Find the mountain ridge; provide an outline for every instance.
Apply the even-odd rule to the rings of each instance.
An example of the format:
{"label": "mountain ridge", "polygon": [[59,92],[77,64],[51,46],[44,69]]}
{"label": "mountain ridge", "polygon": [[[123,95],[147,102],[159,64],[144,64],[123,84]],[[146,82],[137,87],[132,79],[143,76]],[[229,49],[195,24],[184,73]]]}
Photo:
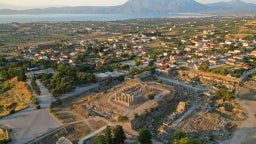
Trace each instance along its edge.
{"label": "mountain ridge", "polygon": [[4,15],[11,14],[116,14],[114,13],[123,14],[158,14],[179,13],[196,13],[215,14],[219,15],[232,14],[256,14],[256,4],[246,3],[240,0],[233,0],[229,2],[221,2],[209,4],[204,4],[197,2],[194,0],[137,0],[130,0],[122,5],[116,6],[88,6],[66,7],[59,7],[41,8],[24,10],[20,10],[4,9],[0,10],[0,13]]}

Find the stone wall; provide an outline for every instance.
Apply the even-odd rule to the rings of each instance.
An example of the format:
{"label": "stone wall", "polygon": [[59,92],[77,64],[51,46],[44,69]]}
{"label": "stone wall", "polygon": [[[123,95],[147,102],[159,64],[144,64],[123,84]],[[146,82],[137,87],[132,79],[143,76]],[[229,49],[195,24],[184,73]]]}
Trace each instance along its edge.
{"label": "stone wall", "polygon": [[200,84],[200,83],[207,86],[211,88],[225,88],[229,90],[230,91],[232,91],[236,89],[237,84],[239,84],[240,80],[240,79],[235,78],[221,75],[213,74],[214,73],[200,72],[182,71],[178,71],[178,73],[176,77],[180,80],[189,83],[196,84]]}

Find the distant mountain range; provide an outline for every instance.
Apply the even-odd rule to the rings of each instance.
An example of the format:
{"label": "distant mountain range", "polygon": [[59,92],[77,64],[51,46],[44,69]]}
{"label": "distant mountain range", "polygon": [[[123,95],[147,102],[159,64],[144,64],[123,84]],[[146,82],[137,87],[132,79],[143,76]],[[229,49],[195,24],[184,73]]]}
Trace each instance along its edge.
{"label": "distant mountain range", "polygon": [[40,9],[16,10],[8,9],[4,9],[0,10],[0,14],[157,14],[180,13],[200,13],[220,15],[235,15],[256,14],[256,4],[246,3],[240,0],[233,0],[229,2],[222,2],[210,4],[203,4],[199,3],[194,0],[130,0],[123,5],[117,6],[110,6],[106,7],[100,6],[90,6],[68,7],[61,7],[57,8],[55,7]]}

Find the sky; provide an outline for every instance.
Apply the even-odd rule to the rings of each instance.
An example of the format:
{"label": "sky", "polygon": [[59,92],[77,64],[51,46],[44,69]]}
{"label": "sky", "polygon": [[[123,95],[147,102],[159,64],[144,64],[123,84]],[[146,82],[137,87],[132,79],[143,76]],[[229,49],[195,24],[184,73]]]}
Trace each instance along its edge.
{"label": "sky", "polygon": [[[35,8],[55,6],[61,7],[62,6],[107,6],[116,5],[120,5],[124,3],[129,0],[0,0],[0,8],[1,6],[4,7],[13,6],[16,8]],[[223,1],[232,1],[230,0],[195,0],[202,3],[211,3]],[[256,0],[242,0],[245,2],[256,3]]]}

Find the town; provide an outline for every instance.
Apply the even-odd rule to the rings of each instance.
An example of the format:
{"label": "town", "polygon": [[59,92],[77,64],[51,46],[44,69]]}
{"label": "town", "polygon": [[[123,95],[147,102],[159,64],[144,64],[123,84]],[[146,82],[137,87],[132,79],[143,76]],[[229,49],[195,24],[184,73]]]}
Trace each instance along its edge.
{"label": "town", "polygon": [[[211,144],[220,143],[245,142],[249,143],[254,141],[256,113],[255,107],[256,85],[256,17],[231,17],[207,16],[203,17],[140,19],[117,21],[95,22],[18,23],[0,24],[0,142],[43,144],[49,143],[82,144],[101,143],[112,128],[114,133],[113,140],[119,143],[172,143],[207,143]],[[124,132],[120,141],[116,138],[118,134],[116,130]]]}

